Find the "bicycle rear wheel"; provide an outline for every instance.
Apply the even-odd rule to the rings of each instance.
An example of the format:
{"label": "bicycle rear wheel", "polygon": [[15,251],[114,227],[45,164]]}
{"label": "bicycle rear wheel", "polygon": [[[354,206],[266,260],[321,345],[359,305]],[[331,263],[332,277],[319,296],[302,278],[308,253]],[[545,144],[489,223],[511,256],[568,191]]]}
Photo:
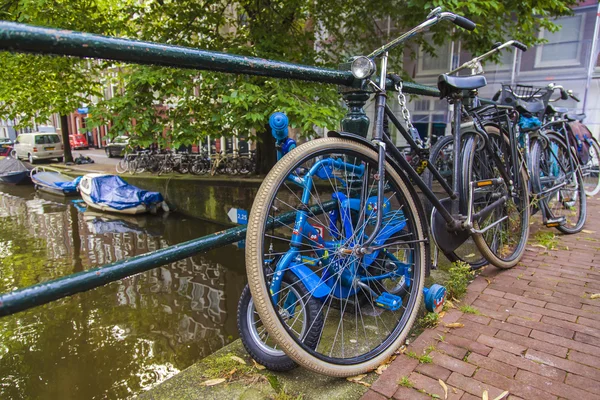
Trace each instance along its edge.
{"label": "bicycle rear wheel", "polygon": [[[480,147],[480,138],[476,135],[467,135],[462,151],[463,161],[461,188],[461,199],[468,199],[462,203],[462,214],[467,215],[470,202],[473,226],[478,232],[472,234],[473,239],[482,255],[494,266],[505,269],[514,267],[523,255],[529,234],[529,197],[526,172],[520,160],[513,160],[508,137],[494,127],[489,126],[485,128],[489,138],[489,144]],[[501,175],[501,169],[506,172],[514,187]],[[514,174],[513,169],[514,164],[518,165],[519,174]]]}
{"label": "bicycle rear wheel", "polygon": [[600,192],[600,146],[596,140],[592,139],[590,143],[589,152],[589,157],[588,162],[584,165],[582,165],[582,173],[584,182],[585,192],[587,196],[593,196]]}
{"label": "bicycle rear wheel", "polygon": [[[254,304],[271,338],[296,362],[313,371],[332,376],[351,376],[374,369],[387,359],[404,341],[416,318],[421,301],[425,274],[425,228],[407,179],[386,163],[385,200],[382,204],[383,219],[382,227],[366,254],[360,253],[361,245],[373,232],[376,219],[377,155],[373,150],[355,142],[339,138],[326,138],[312,141],[297,147],[281,159],[264,179],[250,213],[246,241],[246,267]],[[316,346],[312,346],[287,327],[285,308],[278,307],[278,289],[276,285],[281,276],[292,271],[307,288],[310,296],[321,303],[319,310],[323,323]],[[271,276],[263,266],[276,258],[280,257]]]}
{"label": "bicycle rear wheel", "polygon": [[553,131],[545,134],[548,140],[541,138],[536,139],[532,144],[531,155],[533,161],[532,172],[532,187],[535,193],[541,195],[540,202],[546,213],[547,218],[553,220],[562,220],[556,228],[563,233],[572,234],[582,230],[586,220],[586,196],[581,169],[575,155],[567,147],[561,136]]}
{"label": "bicycle rear wheel", "polygon": [[[453,184],[453,163],[454,155],[453,151],[454,143],[454,136],[445,136],[438,139],[430,152],[429,162],[436,167],[451,188]],[[463,244],[453,251],[443,251],[443,253],[450,262],[455,262],[460,261],[469,264],[473,270],[478,269],[489,263],[481,254],[476,245],[470,236]],[[423,178],[426,184],[432,189],[435,181],[433,176],[429,170],[426,170]],[[433,211],[433,207],[429,201],[426,201],[426,209],[427,215],[431,216]],[[435,239],[435,235],[431,237]]]}

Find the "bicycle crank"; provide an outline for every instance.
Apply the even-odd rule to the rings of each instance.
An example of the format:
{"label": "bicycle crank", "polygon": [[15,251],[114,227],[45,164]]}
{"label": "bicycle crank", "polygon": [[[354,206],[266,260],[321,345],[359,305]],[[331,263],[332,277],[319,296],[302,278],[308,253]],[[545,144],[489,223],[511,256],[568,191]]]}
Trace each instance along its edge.
{"label": "bicycle crank", "polygon": [[[470,235],[469,231],[465,230],[450,231],[447,227],[447,222],[435,208],[433,209],[431,220],[431,228],[432,236],[437,246],[445,253],[449,253],[455,250],[468,239]],[[457,205],[458,204],[452,204],[453,200],[449,198],[440,200],[441,204],[448,210],[454,210],[458,209]],[[456,203],[459,201],[455,200]]]}

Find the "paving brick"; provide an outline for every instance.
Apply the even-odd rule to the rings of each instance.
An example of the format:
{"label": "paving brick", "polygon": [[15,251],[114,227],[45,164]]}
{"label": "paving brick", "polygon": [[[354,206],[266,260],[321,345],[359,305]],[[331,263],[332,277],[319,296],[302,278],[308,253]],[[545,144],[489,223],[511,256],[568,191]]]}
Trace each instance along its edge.
{"label": "paving brick", "polygon": [[485,335],[480,335],[477,340],[479,342],[490,347],[494,348],[498,348],[507,352],[515,354],[521,354],[525,352],[527,348],[519,344],[492,337]]}
{"label": "paving brick", "polygon": [[481,400],[481,396],[475,396],[469,393],[464,393],[460,400]]}
{"label": "paving brick", "polygon": [[415,371],[435,379],[442,379],[444,382],[451,375],[451,371],[438,365],[431,363],[426,364],[419,364]]}
{"label": "paving brick", "polygon": [[567,374],[566,378],[565,383],[570,386],[582,389],[588,392],[600,395],[600,382],[595,381],[573,374]]}
{"label": "paving brick", "polygon": [[596,380],[600,380],[600,370],[568,360],[554,356],[535,350],[529,349],[525,356],[528,359],[546,364],[563,370],[569,372]]}
{"label": "paving brick", "polygon": [[474,366],[463,361],[438,352],[429,353],[433,360],[433,363],[440,366],[448,369],[452,371],[457,372],[465,376],[471,376],[474,372],[476,368]]}
{"label": "paving brick", "polygon": [[[563,337],[554,335],[544,332],[533,330],[530,335],[530,337],[539,340],[550,343],[567,348],[577,350],[582,352],[591,354],[600,355],[600,348],[576,341],[576,340],[567,339]],[[581,335],[578,331],[575,335],[576,339],[578,334]]]}
{"label": "paving brick", "polygon": [[505,298],[499,298],[497,297],[484,294],[481,294],[478,299],[488,302],[501,305],[503,307],[512,307],[515,303],[515,301]]}
{"label": "paving brick", "polygon": [[555,325],[556,324],[547,323],[544,321],[533,321],[525,319],[518,317],[508,317],[507,322],[517,325],[546,332],[560,336],[568,338],[574,338],[575,331],[571,329]]}
{"label": "paving brick", "polygon": [[516,367],[516,368],[525,370],[559,381],[564,381],[567,372],[545,364],[541,364],[525,358],[524,356],[511,354],[498,349],[493,349],[488,356],[490,358],[504,363]]}
{"label": "paving brick", "polygon": [[477,332],[481,334],[485,334],[489,336],[495,335],[498,330],[496,328],[478,323],[468,320],[463,319],[459,322],[463,323],[464,327],[463,326],[462,330],[467,330]]}
{"label": "paving brick", "polygon": [[450,385],[458,388],[466,392],[476,396],[481,400],[482,394],[486,389],[488,392],[489,398],[495,398],[505,391],[491,384],[480,381],[472,378],[466,377],[460,374],[453,372],[450,377],[446,383]]}
{"label": "paving brick", "polygon": [[577,318],[575,315],[567,314],[561,312],[550,310],[546,308],[538,307],[529,304],[521,303],[516,303],[514,308],[528,311],[532,313],[539,314],[571,322],[575,322]]}
{"label": "paving brick", "polygon": [[431,397],[425,394],[420,392],[415,389],[403,387],[398,387],[397,391],[394,393],[393,398],[399,400],[431,400]]}
{"label": "paving brick", "polygon": [[[583,309],[565,306],[563,305],[548,303],[546,306],[546,308],[560,312],[572,315],[593,318],[595,313]],[[583,307],[587,307],[584,304]]]}
{"label": "paving brick", "polygon": [[[508,310],[509,316],[517,316],[533,321],[540,321],[543,315],[526,310],[518,308],[512,308]],[[524,304],[522,303],[516,303],[519,304]]]}
{"label": "paving brick", "polygon": [[[414,388],[424,390],[427,394],[439,396],[440,399],[444,399],[445,395],[444,391],[437,379],[433,379],[423,375],[416,373],[412,373],[408,379],[414,384]],[[447,400],[459,400],[462,396],[465,391],[457,390],[456,393],[449,387],[448,388]]]}
{"label": "paving brick", "polygon": [[492,383],[503,388],[513,394],[515,394],[525,399],[539,400],[540,399],[556,399],[556,396],[553,395],[534,387],[529,384],[525,385],[517,381],[505,377],[485,369],[479,369],[475,374],[474,378],[486,383]]}
{"label": "paving brick", "polygon": [[583,325],[549,317],[545,316],[542,318],[542,322],[569,329],[596,337],[600,337],[600,330],[599,330]]}
{"label": "paving brick", "polygon": [[471,304],[476,307],[481,307],[490,310],[498,311],[500,309],[501,305],[494,302],[485,301],[478,298],[482,296],[478,296],[477,300],[476,300]]}
{"label": "paving brick", "polygon": [[491,351],[491,347],[490,347],[478,342],[474,342],[464,338],[457,336],[453,334],[445,334],[444,341],[455,346],[457,346],[479,354],[486,355]]}
{"label": "paving brick", "polygon": [[437,351],[458,359],[463,359],[467,352],[467,350],[463,348],[456,346],[446,342],[439,342],[436,346]]}
{"label": "paving brick", "polygon": [[527,347],[545,352],[560,357],[565,358],[568,352],[568,348],[527,337],[522,337],[518,335],[505,331],[499,331],[496,337],[500,339],[505,340],[509,342],[514,342]]}
{"label": "paving brick", "polygon": [[409,376],[412,371],[416,368],[419,362],[416,360],[403,355],[401,355],[396,358],[372,386],[371,389],[374,390],[387,397],[391,397],[396,391],[398,386],[397,381],[403,376]]}
{"label": "paving brick", "polygon": [[530,298],[525,296],[521,296],[510,293],[505,293],[504,298],[515,301],[515,302],[519,302],[527,304],[530,304],[534,306],[543,307],[547,304],[545,303],[547,302],[539,300]]}
{"label": "paving brick", "polygon": [[361,398],[361,400],[386,400],[387,398],[376,392],[372,390],[368,390]]}
{"label": "paving brick", "polygon": [[505,291],[501,291],[493,289],[489,287],[483,291],[483,294],[486,294],[491,296],[500,297],[504,297],[506,293]]}
{"label": "paving brick", "polygon": [[504,363],[487,357],[482,356],[476,353],[471,353],[468,357],[467,361],[472,364],[510,378],[514,377],[517,372],[517,368],[513,366]]}
{"label": "paving brick", "polygon": [[600,358],[594,355],[585,354],[574,350],[570,350],[568,354],[567,358],[572,361],[594,367],[600,369]]}
{"label": "paving brick", "polygon": [[489,325],[499,330],[503,330],[520,335],[527,337],[532,329],[525,327],[513,324],[508,322],[502,321],[491,320]]}
{"label": "paving brick", "polygon": [[561,397],[562,398],[577,400],[585,399],[590,396],[589,392],[584,391],[575,387],[534,374],[528,371],[521,370],[517,373],[516,378],[517,380],[537,388]]}
{"label": "paving brick", "polygon": [[518,295],[522,295],[525,291],[524,289],[516,288],[517,287],[512,287],[509,285],[501,285],[494,282],[489,286],[488,285],[488,289],[492,289],[494,290],[508,293],[512,293]]}
{"label": "paving brick", "polygon": [[416,353],[416,354],[420,355],[424,353],[425,349],[432,345],[436,344],[439,337],[439,332],[435,330],[431,329],[426,329],[408,346],[407,351]]}
{"label": "paving brick", "polygon": [[489,323],[492,319],[489,317],[485,316],[482,314],[479,315],[466,313],[462,316],[461,321],[467,320],[480,324],[484,325],[488,325]]}
{"label": "paving brick", "polygon": [[575,341],[581,342],[599,348],[600,344],[600,338],[593,336],[581,333],[582,332],[576,332],[575,335]]}
{"label": "paving brick", "polygon": [[474,301],[473,306],[479,310],[481,314],[487,317],[498,320],[502,321],[507,319],[506,318],[510,315],[509,314],[506,310],[497,310],[489,309],[485,307],[480,304],[475,304],[475,302]]}
{"label": "paving brick", "polygon": [[577,321],[578,324],[586,326],[600,330],[600,320],[596,320],[584,317],[580,317]]}

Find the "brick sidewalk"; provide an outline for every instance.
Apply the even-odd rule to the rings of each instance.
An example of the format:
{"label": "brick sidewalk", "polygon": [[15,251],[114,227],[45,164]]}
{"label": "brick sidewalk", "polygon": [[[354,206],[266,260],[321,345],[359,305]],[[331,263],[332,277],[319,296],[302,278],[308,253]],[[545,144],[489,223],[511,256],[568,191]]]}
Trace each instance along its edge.
{"label": "brick sidewalk", "polygon": [[[560,235],[558,249],[546,252],[540,247],[528,245],[521,263],[511,270],[499,270],[489,265],[470,285],[460,305],[469,304],[476,308],[482,315],[465,314],[455,309],[446,313],[437,328],[424,331],[406,350],[420,354],[430,352],[432,362],[420,364],[418,360],[400,355],[363,396],[363,400],[398,399],[444,399],[444,391],[437,379],[444,381],[448,388],[448,399],[482,399],[483,390],[487,390],[491,400],[505,391],[510,392],[508,399],[600,399],[600,299],[590,299],[591,294],[600,293],[600,198],[588,199],[588,215],[585,229],[594,233],[581,232],[575,235]],[[459,321],[465,327],[449,329],[444,325]],[[404,376],[412,383],[402,387],[398,383]]]}

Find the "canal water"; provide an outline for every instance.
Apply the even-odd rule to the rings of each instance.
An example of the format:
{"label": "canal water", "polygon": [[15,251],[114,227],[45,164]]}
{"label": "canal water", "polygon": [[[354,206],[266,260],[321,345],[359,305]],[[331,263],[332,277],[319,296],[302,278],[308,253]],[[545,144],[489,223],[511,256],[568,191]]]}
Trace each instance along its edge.
{"label": "canal water", "polygon": [[[245,283],[244,252],[234,244],[177,262],[36,308],[0,319],[0,399],[128,399],[165,380],[237,338],[236,313],[237,301]],[[165,247],[218,231],[224,227],[173,213],[155,216],[123,216],[77,210],[72,203],[59,197],[36,193],[32,187],[13,187],[0,185],[0,292],[4,293],[20,288]]]}

